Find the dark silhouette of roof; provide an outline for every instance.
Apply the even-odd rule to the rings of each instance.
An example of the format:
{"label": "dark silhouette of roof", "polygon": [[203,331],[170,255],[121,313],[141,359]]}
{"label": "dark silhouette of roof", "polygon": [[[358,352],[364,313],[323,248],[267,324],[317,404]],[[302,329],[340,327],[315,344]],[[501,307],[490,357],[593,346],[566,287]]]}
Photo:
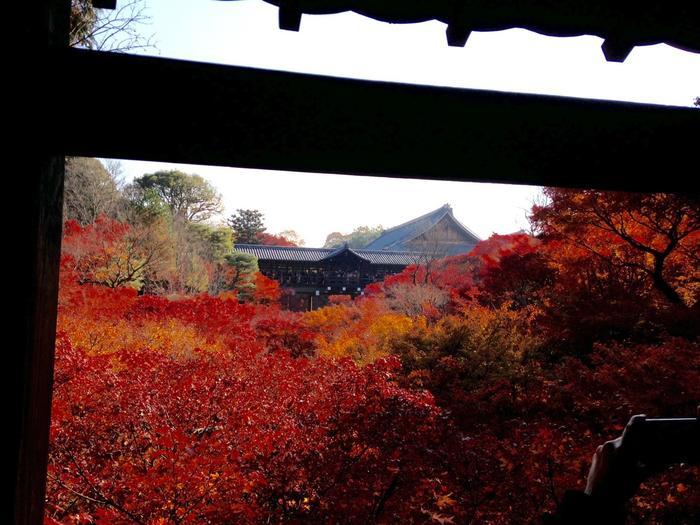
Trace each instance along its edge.
{"label": "dark silhouette of roof", "polygon": [[460,253],[467,253],[480,241],[479,237],[457,220],[454,216],[450,205],[446,204],[441,207],[428,213],[387,230],[379,237],[367,245],[365,249],[372,250],[415,251],[415,246],[411,246],[411,241],[428,232],[444,219],[451,221],[458,231],[462,233],[464,240],[459,243],[450,243],[446,255],[454,255]]}
{"label": "dark silhouette of roof", "polygon": [[299,31],[302,14],[329,14],[350,11],[381,21],[392,23],[411,23],[438,20],[447,24],[446,36],[449,46],[464,46],[472,31],[494,31],[515,28],[524,28],[544,35],[564,37],[586,35],[598,36],[604,40],[603,51],[609,61],[623,61],[634,46],[664,43],[690,52],[700,52],[699,10],[697,3],[682,0],[425,0],[264,0],[279,7],[279,25],[282,29]]}
{"label": "dark silhouette of roof", "polygon": [[414,264],[421,259],[419,254],[403,251],[382,251],[363,249],[353,249],[345,245],[338,248],[319,248],[276,246],[248,244],[235,244],[235,250],[255,256],[260,261],[320,262],[336,257],[346,251],[372,264],[391,265],[407,265]]}

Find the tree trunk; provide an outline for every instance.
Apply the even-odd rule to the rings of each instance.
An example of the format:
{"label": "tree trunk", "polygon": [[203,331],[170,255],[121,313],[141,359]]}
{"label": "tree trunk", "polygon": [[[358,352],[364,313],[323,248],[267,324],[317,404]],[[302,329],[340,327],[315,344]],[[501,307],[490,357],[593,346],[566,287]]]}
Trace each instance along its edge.
{"label": "tree trunk", "polygon": [[654,285],[666,298],[671,304],[675,305],[686,306],[683,300],[673,287],[667,282],[663,276],[663,267],[666,257],[661,255],[656,255],[655,258],[654,269],[651,275]]}

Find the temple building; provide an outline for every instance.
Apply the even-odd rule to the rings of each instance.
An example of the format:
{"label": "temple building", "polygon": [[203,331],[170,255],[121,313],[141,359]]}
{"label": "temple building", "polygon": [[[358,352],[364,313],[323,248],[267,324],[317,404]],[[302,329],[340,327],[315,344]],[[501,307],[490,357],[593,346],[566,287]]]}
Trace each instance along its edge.
{"label": "temple building", "polygon": [[284,292],[282,300],[283,306],[292,310],[312,310],[327,304],[329,295],[347,295],[353,297],[360,296],[367,285],[381,280],[389,275],[398,273],[411,264],[424,264],[429,261],[447,256],[468,253],[480,239],[454,217],[452,208],[446,204],[438,209],[387,230],[379,237],[362,249],[350,248],[347,244],[337,248],[286,247],[251,244],[235,244],[235,250],[256,256],[261,273],[279,282]]}
{"label": "temple building", "polygon": [[431,212],[384,231],[382,235],[363,248],[369,250],[392,250],[406,252],[431,252],[439,258],[459,254],[468,253],[481,239],[454,217],[452,208],[448,203]]}

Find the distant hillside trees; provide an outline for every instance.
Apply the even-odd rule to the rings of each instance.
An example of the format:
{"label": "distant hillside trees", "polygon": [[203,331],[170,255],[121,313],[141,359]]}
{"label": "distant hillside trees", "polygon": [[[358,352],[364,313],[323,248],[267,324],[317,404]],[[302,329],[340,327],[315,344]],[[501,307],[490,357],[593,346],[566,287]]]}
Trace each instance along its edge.
{"label": "distant hillside trees", "polygon": [[350,248],[362,248],[374,240],[381,236],[384,231],[383,226],[379,225],[374,227],[368,226],[360,226],[356,228],[349,234],[343,234],[339,232],[334,232],[328,235],[323,248],[333,248],[341,246],[347,243]]}
{"label": "distant hillside trees", "polygon": [[305,240],[294,230],[285,230],[277,234],[288,242],[295,246],[305,246]]}

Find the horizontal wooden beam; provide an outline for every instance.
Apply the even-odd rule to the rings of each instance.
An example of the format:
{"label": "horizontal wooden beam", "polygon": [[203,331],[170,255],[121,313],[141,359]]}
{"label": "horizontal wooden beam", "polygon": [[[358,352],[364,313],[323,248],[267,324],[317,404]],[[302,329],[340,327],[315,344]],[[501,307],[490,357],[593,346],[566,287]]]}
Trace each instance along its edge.
{"label": "horizontal wooden beam", "polygon": [[112,10],[116,9],[117,1],[115,0],[92,0],[92,4],[94,8],[108,9]]}
{"label": "horizontal wooden beam", "polygon": [[72,49],[61,51],[54,61],[57,84],[54,121],[57,153],[117,158],[313,172],[649,191],[690,191],[693,187],[691,166],[697,165],[697,139],[700,135],[700,110],[681,108],[355,80]]}

